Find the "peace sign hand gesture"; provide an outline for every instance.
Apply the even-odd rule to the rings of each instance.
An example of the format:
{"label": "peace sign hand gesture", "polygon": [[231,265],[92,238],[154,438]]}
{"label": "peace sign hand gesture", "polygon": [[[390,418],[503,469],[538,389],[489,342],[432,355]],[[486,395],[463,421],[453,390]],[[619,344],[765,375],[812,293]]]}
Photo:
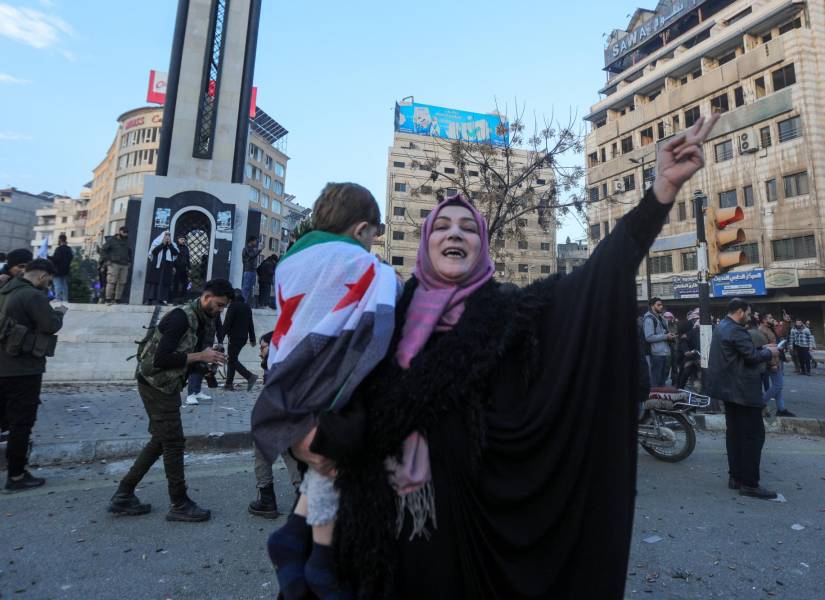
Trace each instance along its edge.
{"label": "peace sign hand gesture", "polygon": [[719,113],[714,113],[708,118],[700,117],[692,127],[684,133],[673,138],[659,149],[657,160],[657,175],[653,188],[656,198],[663,204],[672,204],[683,184],[687,182],[697,171],[704,167],[705,161],[702,146],[720,117]]}

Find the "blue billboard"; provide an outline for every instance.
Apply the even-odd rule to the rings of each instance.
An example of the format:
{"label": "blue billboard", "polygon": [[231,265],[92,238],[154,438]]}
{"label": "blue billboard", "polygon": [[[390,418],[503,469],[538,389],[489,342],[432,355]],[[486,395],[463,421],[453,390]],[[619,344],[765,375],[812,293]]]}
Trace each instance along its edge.
{"label": "blue billboard", "polygon": [[417,103],[401,104],[396,103],[395,122],[395,131],[477,143],[490,143],[495,146],[505,146],[509,140],[509,125],[496,115],[476,113]]}
{"label": "blue billboard", "polygon": [[764,269],[759,268],[747,271],[731,272],[715,276],[711,281],[712,285],[712,296],[717,297],[758,296],[763,296],[767,294],[765,280]]}

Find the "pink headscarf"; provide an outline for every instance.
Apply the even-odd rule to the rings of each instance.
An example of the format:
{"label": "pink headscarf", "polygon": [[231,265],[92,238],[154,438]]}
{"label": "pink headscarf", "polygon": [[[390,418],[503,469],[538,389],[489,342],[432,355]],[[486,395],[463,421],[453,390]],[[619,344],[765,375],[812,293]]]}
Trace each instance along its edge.
{"label": "pink headscarf", "polygon": [[[400,366],[405,369],[409,368],[411,361],[425,345],[433,331],[448,331],[456,325],[464,311],[466,299],[492,278],[495,268],[489,254],[489,246],[486,222],[470,201],[459,194],[446,198],[424,221],[414,274],[419,283],[406,314],[406,319],[396,354]],[[438,275],[429,257],[428,246],[434,223],[442,209],[449,204],[458,204],[468,209],[476,222],[481,240],[481,247],[477,260],[463,281],[458,284],[444,280]]]}

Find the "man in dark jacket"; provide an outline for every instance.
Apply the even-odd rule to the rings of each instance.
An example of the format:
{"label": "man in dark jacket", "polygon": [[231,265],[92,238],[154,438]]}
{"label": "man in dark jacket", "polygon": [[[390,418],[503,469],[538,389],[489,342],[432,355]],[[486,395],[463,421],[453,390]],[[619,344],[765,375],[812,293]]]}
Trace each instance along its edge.
{"label": "man in dark jacket", "polygon": [[750,304],[735,297],[728,303],[728,314],[714,330],[710,349],[708,374],[710,395],[725,402],[726,440],[729,468],[729,488],[738,490],[741,495],[764,499],[776,498],[776,493],[761,487],[759,470],[765,435],[764,423],[762,419],[763,398],[759,365],[772,360],[778,353],[775,346],[767,346],[758,351],[744,325],[748,323],[751,313]]}
{"label": "man in dark jacket", "polygon": [[70,266],[73,259],[73,253],[67,242],[66,234],[60,234],[58,238],[58,245],[50,259],[55,268],[55,272],[53,284],[56,299],[62,301],[68,302],[69,298],[69,293],[68,278],[70,270]]}
{"label": "man in dark jacket", "polygon": [[[241,290],[236,289],[234,297],[227,310],[223,323],[224,334],[228,336],[227,371],[225,389],[234,390],[233,383],[235,371],[241,374],[247,381],[247,391],[251,391],[258,377],[245,368],[238,358],[241,351],[248,340],[249,344],[254,347],[257,339],[254,329],[254,323],[251,308],[244,300]],[[220,336],[219,341],[223,342],[223,336]]]}
{"label": "man in dark jacket", "polygon": [[278,261],[277,255],[273,254],[268,257],[258,266],[257,270],[259,290],[258,301],[258,307],[273,307],[271,292],[274,274]]}
{"label": "man in dark jacket", "polygon": [[0,289],[0,331],[6,332],[0,336],[0,413],[10,429],[6,451],[8,474],[5,491],[19,491],[43,485],[45,480],[31,475],[26,468],[29,438],[36,419],[43,373],[46,367],[46,356],[52,356],[57,333],[61,328],[66,307],[52,308],[46,294],[55,272],[53,265],[46,259],[37,259],[28,263],[24,274],[13,278]]}
{"label": "man in dark jacket", "polygon": [[101,262],[107,265],[106,277],[107,281],[105,297],[107,303],[121,302],[129,271],[130,266],[133,260],[132,251],[128,242],[128,229],[124,226],[119,228],[118,234],[109,238],[101,249],[100,254]]}
{"label": "man in dark jacket", "polygon": [[253,301],[252,295],[256,277],[257,259],[261,252],[258,246],[258,238],[255,236],[250,236],[247,240],[246,246],[242,249],[242,261],[243,267],[242,286],[242,291],[244,299],[250,305]]}

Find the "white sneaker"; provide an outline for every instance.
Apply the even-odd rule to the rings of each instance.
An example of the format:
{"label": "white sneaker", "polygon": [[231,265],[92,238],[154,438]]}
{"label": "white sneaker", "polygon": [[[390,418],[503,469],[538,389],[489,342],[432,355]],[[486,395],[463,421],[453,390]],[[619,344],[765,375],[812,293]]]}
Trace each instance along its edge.
{"label": "white sneaker", "polygon": [[202,392],[199,392],[199,393],[195,395],[195,398],[199,400],[211,400],[212,398],[206,394]]}
{"label": "white sneaker", "polygon": [[196,395],[188,395],[185,401],[185,404],[190,405],[198,405],[199,401]]}

